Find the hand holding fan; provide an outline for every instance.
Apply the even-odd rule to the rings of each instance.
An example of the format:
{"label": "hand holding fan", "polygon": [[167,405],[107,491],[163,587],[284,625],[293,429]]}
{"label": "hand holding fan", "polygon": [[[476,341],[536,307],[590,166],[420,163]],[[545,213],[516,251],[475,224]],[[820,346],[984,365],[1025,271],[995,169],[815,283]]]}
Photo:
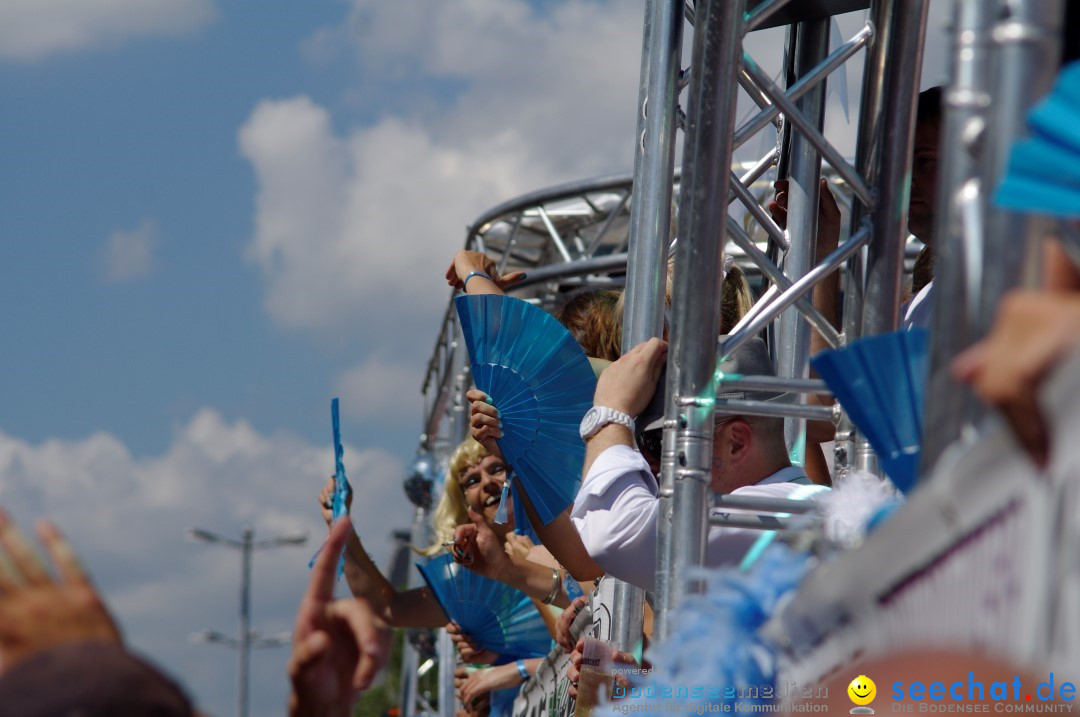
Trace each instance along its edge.
{"label": "hand holding fan", "polygon": [[[335,455],[335,470],[334,481],[335,485],[332,502],[332,513],[334,521],[348,514],[348,505],[351,494],[351,487],[348,482],[343,462],[344,451],[341,440],[339,412],[339,399],[335,397],[331,404],[333,443]],[[313,567],[315,561],[322,548],[320,548],[310,561],[309,568]],[[343,573],[344,565],[344,557],[342,557],[338,572],[339,576]]]}
{"label": "hand holding fan", "polygon": [[551,637],[542,617],[530,598],[518,589],[485,577],[471,571],[454,562],[449,554],[443,554],[417,566],[446,615],[457,623],[475,644],[511,660],[546,655],[551,646]]}
{"label": "hand holding fan", "polygon": [[471,364],[472,377],[478,389],[486,393],[500,413],[503,437],[496,441],[545,525],[570,505],[575,497],[584,459],[584,446],[579,435],[579,422],[591,406],[596,384],[595,375],[584,352],[567,330],[545,311],[522,300],[500,295],[459,296],[455,301]]}

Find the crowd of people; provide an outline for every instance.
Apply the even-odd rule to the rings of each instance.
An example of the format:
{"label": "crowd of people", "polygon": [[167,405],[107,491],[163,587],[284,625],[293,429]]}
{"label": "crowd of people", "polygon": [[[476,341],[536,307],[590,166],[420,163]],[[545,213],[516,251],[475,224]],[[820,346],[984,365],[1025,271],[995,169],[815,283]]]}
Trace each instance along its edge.
{"label": "crowd of people", "polygon": [[[585,455],[579,492],[571,505],[546,524],[539,519],[524,489],[507,498],[503,487],[513,469],[498,447],[503,435],[499,409],[481,390],[470,389],[470,437],[452,452],[434,519],[432,545],[413,547],[428,557],[448,551],[464,568],[515,587],[530,598],[552,633],[552,649],[570,653],[569,690],[576,694],[584,644],[571,629],[599,578],[607,574],[649,591],[655,589],[659,453],[668,345],[661,336],[621,352],[623,298],[618,290],[600,288],[567,296],[554,314],[593,361],[598,376],[591,415],[582,428]],[[11,519],[0,511],[0,717],[71,714],[92,715],[191,715],[192,703],[172,680],[128,651],[114,621],[61,533],[47,521],[38,526],[39,539],[56,572],[52,574]],[[429,587],[401,591],[378,570],[349,519],[332,520],[332,479],[317,497],[330,534],[298,609],[288,673],[292,688],[288,712],[295,717],[351,715],[356,694],[369,686],[388,659],[390,629],[406,627],[446,628],[464,665],[455,680],[462,716],[506,714],[514,691],[535,673],[543,659],[499,654],[485,648],[449,617]],[[1044,284],[1004,296],[990,335],[955,358],[954,374],[1005,416],[1037,466],[1045,464],[1053,448],[1037,400],[1039,384],[1080,342],[1080,272],[1059,244],[1047,242]],[[820,443],[831,439],[831,425],[811,426],[805,466],[791,464],[782,418],[718,414],[713,428],[711,490],[717,494],[789,498],[827,490],[830,480]],[[928,326],[933,312],[933,229],[942,92],[935,88],[920,94],[915,137],[909,214],[910,230],[924,245],[901,321],[904,326]],[[501,276],[491,258],[479,252],[459,251],[445,274],[448,284],[467,294],[503,294],[524,276],[518,271]],[[708,530],[705,561],[710,568],[738,565],[762,532],[716,525]],[[731,330],[752,306],[754,295],[738,266],[728,266],[722,299],[723,333]],[[725,372],[756,376],[776,374],[764,341],[754,338],[726,358]],[[818,255],[828,254],[840,241],[840,213],[824,179],[818,223]],[[813,302],[825,317],[838,323],[838,285],[825,281],[814,291]],[[512,509],[504,522],[497,519],[501,502],[520,499],[531,526],[516,526]],[[786,218],[787,184],[780,180],[770,210],[782,226]],[[337,566],[342,557],[350,598],[334,599]],[[739,391],[729,397],[770,401],[775,393]],[[611,660],[641,665],[643,657],[611,650]],[[651,615],[647,605],[643,645],[651,639]]]}

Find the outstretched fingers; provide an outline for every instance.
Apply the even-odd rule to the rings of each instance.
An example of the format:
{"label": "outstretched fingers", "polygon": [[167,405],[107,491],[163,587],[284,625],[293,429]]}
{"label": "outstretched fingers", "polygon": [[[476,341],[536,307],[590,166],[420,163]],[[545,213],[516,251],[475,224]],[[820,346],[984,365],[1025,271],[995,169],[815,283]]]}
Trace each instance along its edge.
{"label": "outstretched fingers", "polygon": [[7,579],[15,584],[39,585],[50,581],[50,577],[39,557],[29,542],[4,510],[0,509],[0,548],[8,562]]}
{"label": "outstretched fingers", "polygon": [[323,602],[330,602],[333,596],[338,565],[347,540],[352,531],[352,526],[347,517],[343,517],[332,525],[327,541],[314,564],[305,599],[311,599]]}
{"label": "outstretched fingers", "polygon": [[367,688],[385,664],[388,655],[389,633],[365,601],[359,599],[336,601],[329,606],[327,611],[328,617],[342,621],[348,626],[359,654],[357,666],[353,674],[352,685],[353,689],[359,691]]}
{"label": "outstretched fingers", "polygon": [[55,566],[62,580],[69,583],[84,583],[88,581],[88,576],[79,561],[76,553],[72,545],[61,533],[55,524],[50,521],[44,520],[38,522],[37,527],[38,535],[47,553]]}

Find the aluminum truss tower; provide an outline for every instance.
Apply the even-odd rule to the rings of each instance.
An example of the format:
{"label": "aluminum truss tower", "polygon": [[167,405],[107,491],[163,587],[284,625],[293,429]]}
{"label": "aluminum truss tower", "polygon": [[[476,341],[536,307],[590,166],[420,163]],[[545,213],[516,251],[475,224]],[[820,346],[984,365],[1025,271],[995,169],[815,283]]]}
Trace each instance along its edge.
{"label": "aluminum truss tower", "polygon": [[[875,470],[875,454],[835,406],[798,404],[784,407],[715,399],[717,390],[739,382],[748,386],[769,383],[759,376],[717,382],[715,363],[750,338],[773,327],[779,377],[771,385],[799,393],[824,393],[821,382],[806,378],[811,330],[828,346],[896,328],[904,274],[907,181],[928,0],[646,0],[634,174],[572,183],[520,197],[486,212],[469,227],[465,248],[488,252],[503,270],[526,269],[530,277],[514,289],[521,297],[550,308],[560,293],[574,287],[626,286],[623,349],[661,333],[673,196],[678,196],[678,222],[662,467],[655,637],[667,634],[671,611],[691,586],[684,582],[685,571],[704,559],[713,415],[718,412],[785,416],[790,447],[802,444],[805,419],[837,422],[837,479],[850,469]],[[1003,149],[1019,131],[1022,113],[1050,85],[1062,0],[956,0],[957,59],[947,100],[937,236],[963,234],[940,258],[939,274],[948,294],[936,316],[932,377],[936,386],[949,359],[966,342],[985,331],[1012,264],[985,267],[989,251],[1003,251],[1011,233],[1031,234],[1035,229],[1014,219],[986,229],[985,188],[1002,171]],[[448,307],[423,386],[429,403],[422,446],[443,458],[465,433],[463,393],[469,382],[452,304]],[[825,80],[858,54],[865,54],[856,161],[852,164],[823,135]],[[718,310],[726,237],[742,264],[761,274],[769,288],[735,330],[719,344],[699,339],[718,333]],[[601,591],[603,623],[593,630],[627,650],[640,634],[641,592],[616,583]],[[834,190],[850,197],[850,230],[837,248],[815,265],[818,177],[824,169]],[[787,71],[781,88],[742,48],[747,32],[788,25]],[[928,433],[944,440],[928,442],[928,462],[972,415],[957,402],[940,401],[930,408]],[[788,226],[780,228],[751,190],[773,168],[789,181]],[[841,330],[811,302],[812,289],[837,271],[844,274],[844,309]],[[868,22],[829,51],[829,16],[870,8]],[[735,167],[733,152],[770,127],[780,135],[776,146],[753,164]],[[692,66],[679,68],[685,19],[693,25]],[[757,105],[752,117],[736,126],[735,110],[739,89]],[[678,127],[686,129],[681,178],[673,163]],[[756,225],[752,230],[729,216],[728,207],[737,200]],[[687,88],[686,113],[679,108],[679,94]]]}

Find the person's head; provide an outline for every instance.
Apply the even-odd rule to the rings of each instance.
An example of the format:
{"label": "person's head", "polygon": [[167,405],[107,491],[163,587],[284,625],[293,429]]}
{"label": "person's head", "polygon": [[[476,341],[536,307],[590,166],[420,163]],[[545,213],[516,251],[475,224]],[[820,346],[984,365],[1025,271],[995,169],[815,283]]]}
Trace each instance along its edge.
{"label": "person's head", "polygon": [[508,509],[508,523],[500,526],[494,523],[502,488],[506,478],[506,465],[500,458],[490,454],[478,441],[468,438],[452,454],[449,463],[442,496],[435,510],[434,519],[436,541],[422,553],[433,556],[443,550],[442,543],[452,539],[455,528],[470,521],[467,508],[471,507],[481,515],[486,523],[498,532],[507,532],[513,528],[513,511]]}
{"label": "person's head", "polygon": [[935,86],[919,94],[913,150],[908,215],[908,230],[925,244],[931,245],[933,240],[934,208],[938,174],[937,167],[942,116],[942,86]]}
{"label": "person's head", "polygon": [[37,654],[10,667],[0,679],[0,717],[55,717],[59,715],[78,715],[82,717],[112,717],[116,715],[135,717],[196,717],[187,695],[174,681],[152,665],[134,656],[118,645],[90,641],[62,645]]}
{"label": "person's head", "polygon": [[[783,418],[747,416],[735,416],[717,413],[714,427],[711,489],[716,492],[729,492],[739,487],[756,483],[790,464],[784,434]],[[660,377],[656,394],[638,420],[638,441],[643,454],[653,467],[659,464],[661,434],[665,401],[666,371]],[[720,373],[753,376],[776,374],[764,340],[754,338],[746,342],[720,364]],[[760,401],[772,401],[783,397],[771,392],[734,390],[721,393],[718,398],[742,399]]]}
{"label": "person's head", "polygon": [[[728,334],[754,304],[753,292],[744,271],[727,256],[725,262],[725,274],[722,286],[721,303],[721,334]],[[674,261],[668,261],[665,284],[665,304],[669,311],[672,303],[674,280]],[[615,313],[619,318],[621,333],[621,323],[624,310],[624,294],[620,294]],[[668,338],[669,327],[665,324],[664,339]]]}
{"label": "person's head", "polygon": [[621,354],[622,326],[622,292],[609,289],[597,289],[577,292],[571,295],[554,313],[556,319],[565,326],[590,357],[613,361],[617,360]]}
{"label": "person's head", "polygon": [[742,486],[753,485],[789,464],[784,433],[784,420],[778,417],[736,416],[717,416],[714,429],[713,440],[711,489],[718,493],[727,493]]}
{"label": "person's head", "polygon": [[735,326],[752,307],[754,302],[753,294],[751,288],[744,272],[737,264],[732,263],[727,269],[722,288],[721,311],[721,334],[729,334]]}

